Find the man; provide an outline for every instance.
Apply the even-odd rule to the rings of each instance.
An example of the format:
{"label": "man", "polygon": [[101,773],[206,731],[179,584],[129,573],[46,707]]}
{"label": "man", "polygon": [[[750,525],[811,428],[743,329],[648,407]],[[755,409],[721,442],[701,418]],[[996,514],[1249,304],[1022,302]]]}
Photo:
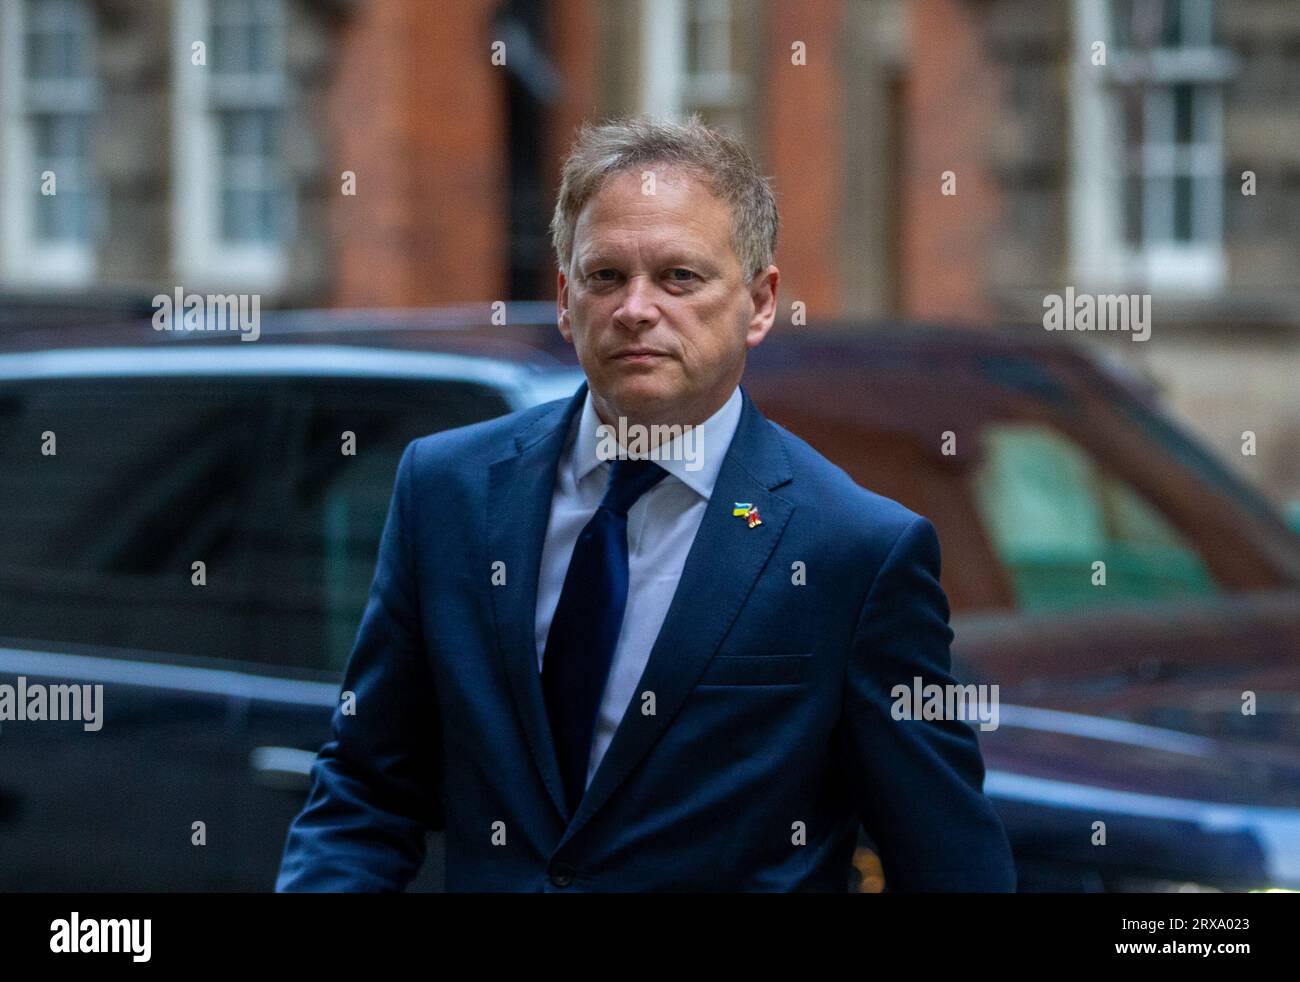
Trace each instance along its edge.
{"label": "man", "polygon": [[319,753],[309,800],[289,831],[279,890],[395,890],[405,888],[424,858],[426,827],[446,827],[448,890],[580,891],[845,890],[860,824],[876,844],[889,890],[1011,890],[1015,873],[1004,829],[982,790],[983,766],[973,730],[961,720],[894,719],[894,685],[951,684],[947,601],[939,584],[939,545],[930,521],[860,487],[803,441],[763,418],[740,385],[747,350],[761,343],[775,321],[779,273],[772,261],[779,222],[773,194],[741,144],[704,126],[636,119],[582,129],[566,163],[552,229],[558,260],[558,329],[575,348],[587,380],[573,397],[412,442],[401,459],[370,598],[344,679],[356,705],[333,715],[333,738]]}

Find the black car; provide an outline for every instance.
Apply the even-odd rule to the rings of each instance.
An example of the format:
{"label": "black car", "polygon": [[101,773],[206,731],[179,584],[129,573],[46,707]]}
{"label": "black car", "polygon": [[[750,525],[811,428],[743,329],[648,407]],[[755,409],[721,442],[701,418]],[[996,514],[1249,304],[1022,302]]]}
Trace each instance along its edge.
{"label": "black car", "polygon": [[[446,313],[328,312],[265,315],[260,340],[153,332],[147,322],[0,332],[0,685],[104,685],[100,728],[76,720],[0,722],[0,890],[272,890],[289,822],[300,809],[363,610],[398,459],[410,439],[572,394],[583,376],[552,327],[486,327],[475,310]],[[1124,597],[1115,609],[1072,609],[1070,589],[1044,587],[999,545],[989,516],[972,503],[973,454],[953,462],[917,451],[904,431],[929,426],[917,408],[933,402],[932,372],[965,365],[970,393],[1015,393],[1008,406],[1077,415],[1088,399],[1060,402],[1044,379],[1105,377],[1081,358],[1063,368],[1045,350],[1003,334],[903,329],[865,332],[838,345],[773,338],[756,351],[745,383],[762,409],[812,442],[868,486],[935,518],[944,544],[944,582],[953,600],[957,674],[964,681],[1004,681],[1001,727],[980,737],[989,771],[986,785],[1012,836],[1023,888],[1104,889],[1188,881],[1227,888],[1300,886],[1300,773],[1294,703],[1281,704],[1296,689],[1300,548],[1255,494],[1217,471],[1208,477],[1197,448],[1169,455],[1169,487],[1223,497],[1217,546],[1178,540],[1181,578]],[[1269,729],[1232,733],[1205,694],[1246,678],[1268,693]],[[1107,657],[1097,619],[1155,635],[1167,653],[1185,646],[1189,668]],[[1226,666],[1195,654],[1206,620],[1227,616],[1252,640],[1251,657]],[[912,400],[907,413],[823,396],[844,383]],[[412,890],[440,888],[440,837],[433,833],[429,861]],[[1127,403],[1135,432],[1167,426],[1138,398]],[[513,308],[511,322],[553,319],[544,305]],[[1093,819],[1114,830],[1106,850],[1088,842]],[[1242,582],[1223,572],[1220,549],[1236,553]],[[1096,421],[1119,445],[1129,438],[1113,420]],[[1253,521],[1276,541],[1262,547],[1245,531]],[[1151,506],[1179,518],[1174,491]],[[1005,468],[996,477],[1008,488],[1020,478]]]}

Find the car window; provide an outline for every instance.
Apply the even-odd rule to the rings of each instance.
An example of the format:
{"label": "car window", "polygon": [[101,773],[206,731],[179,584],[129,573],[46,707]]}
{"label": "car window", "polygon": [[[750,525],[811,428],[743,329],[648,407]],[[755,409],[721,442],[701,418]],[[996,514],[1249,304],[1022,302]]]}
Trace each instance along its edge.
{"label": "car window", "polygon": [[[1010,577],[1020,607],[1027,610],[1071,608],[1110,603],[1201,596],[1221,592],[1203,560],[1186,538],[1130,484],[1101,468],[1087,452],[1054,429],[1038,423],[996,423],[983,429],[980,459],[973,476],[974,497],[991,540]],[[1105,586],[1094,585],[1093,562],[1105,562]]]}
{"label": "car window", "polygon": [[274,387],[282,427],[274,438],[282,456],[269,497],[250,518],[254,531],[251,544],[262,585],[257,602],[259,631],[251,656],[258,661],[282,665],[338,670],[346,664],[366,603],[400,454],[412,439],[500,415],[510,410],[501,393],[482,384],[441,381],[322,380],[309,382],[287,381]]}
{"label": "car window", "polygon": [[[133,378],[7,383],[0,389],[0,639],[42,647],[76,645],[141,650],[279,667],[339,670],[346,662],[365,604],[398,461],[407,443],[425,434],[502,414],[510,409],[501,393],[484,385],[451,381],[212,379]],[[41,454],[45,433],[53,433],[53,454]],[[192,563],[203,562],[203,585],[196,584]],[[345,454],[344,431],[351,433],[355,453]]]}
{"label": "car window", "polygon": [[[267,421],[267,402],[259,386],[245,381],[153,379],[104,379],[5,383],[0,389],[0,635],[10,640],[104,646],[223,656],[247,643],[252,628],[246,610],[255,588],[241,517],[251,505],[262,470],[259,436]],[[203,563],[203,585],[196,584],[195,562]]]}

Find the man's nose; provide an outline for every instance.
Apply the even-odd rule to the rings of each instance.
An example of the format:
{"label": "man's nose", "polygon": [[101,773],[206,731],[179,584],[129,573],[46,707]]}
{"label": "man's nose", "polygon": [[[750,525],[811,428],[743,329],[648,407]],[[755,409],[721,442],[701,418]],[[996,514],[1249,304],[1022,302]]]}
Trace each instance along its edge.
{"label": "man's nose", "polygon": [[655,293],[655,287],[650,277],[645,275],[636,275],[628,279],[621,304],[615,314],[615,318],[624,328],[635,329],[653,325],[659,317],[658,299]]}

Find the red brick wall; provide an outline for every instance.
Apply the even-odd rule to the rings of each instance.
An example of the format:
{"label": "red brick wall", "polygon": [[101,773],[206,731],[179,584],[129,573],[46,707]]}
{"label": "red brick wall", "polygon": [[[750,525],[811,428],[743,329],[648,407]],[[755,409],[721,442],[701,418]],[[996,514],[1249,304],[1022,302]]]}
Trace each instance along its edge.
{"label": "red brick wall", "polygon": [[[550,59],[564,81],[564,93],[548,115],[549,144],[547,148],[544,171],[548,198],[548,222],[558,188],[561,164],[581,123],[599,121],[605,114],[601,112],[599,56],[601,45],[609,42],[600,36],[600,18],[592,0],[550,0]],[[554,277],[544,297],[552,300],[555,295]]]}
{"label": "red brick wall", "polygon": [[[983,260],[990,250],[997,207],[995,188],[983,153],[999,102],[990,57],[982,50],[980,17],[984,5],[970,0],[912,0],[909,6],[912,58],[904,103],[904,148],[900,224],[902,229],[901,314],[909,317],[966,320],[989,316],[992,311],[986,293]],[[940,193],[943,171],[955,171],[957,195],[948,197]]]}
{"label": "red brick wall", "polygon": [[[505,107],[501,68],[490,64],[492,0],[468,0],[444,7],[417,0],[359,4],[343,29],[330,109],[337,173],[349,168],[358,174],[358,197],[339,197],[335,210],[334,304],[400,306],[502,298],[506,277]],[[899,192],[901,315],[914,317],[972,319],[989,315],[982,270],[998,205],[982,154],[999,97],[981,46],[981,4],[972,0],[909,0],[912,48],[902,115],[904,146]],[[813,0],[797,3],[765,3],[755,144],[765,171],[774,177],[783,220],[777,260],[783,274],[780,295],[784,317],[792,300],[804,300],[813,318],[840,310],[843,287],[836,249],[844,191],[840,44],[844,28],[844,0]],[[552,0],[550,56],[566,82],[565,94],[548,122],[553,135],[546,162],[548,187],[554,192],[558,163],[581,120],[596,117],[601,96],[599,19],[591,0]],[[956,171],[958,195],[940,195],[940,174]],[[792,66],[790,44],[798,39],[807,45],[807,65]]]}
{"label": "red brick wall", "polygon": [[340,38],[336,82],[331,93],[330,118],[337,174],[349,169],[357,173],[357,197],[340,196],[334,214],[334,304],[344,306],[404,306],[499,298],[505,290],[505,207],[503,70],[490,62],[492,0],[463,0],[446,6],[421,0],[385,0],[357,5]]}
{"label": "red brick wall", "polygon": [[[809,0],[797,3],[773,0],[765,5],[764,61],[758,74],[761,84],[760,141],[761,164],[773,178],[782,220],[776,262],[783,275],[778,288],[778,324],[788,322],[791,301],[806,302],[809,320],[837,312],[840,305],[840,277],[836,246],[842,182],[842,124],[839,92],[841,67],[836,53],[843,14],[841,0]],[[806,65],[791,64],[791,43],[802,40],[806,46]]]}

